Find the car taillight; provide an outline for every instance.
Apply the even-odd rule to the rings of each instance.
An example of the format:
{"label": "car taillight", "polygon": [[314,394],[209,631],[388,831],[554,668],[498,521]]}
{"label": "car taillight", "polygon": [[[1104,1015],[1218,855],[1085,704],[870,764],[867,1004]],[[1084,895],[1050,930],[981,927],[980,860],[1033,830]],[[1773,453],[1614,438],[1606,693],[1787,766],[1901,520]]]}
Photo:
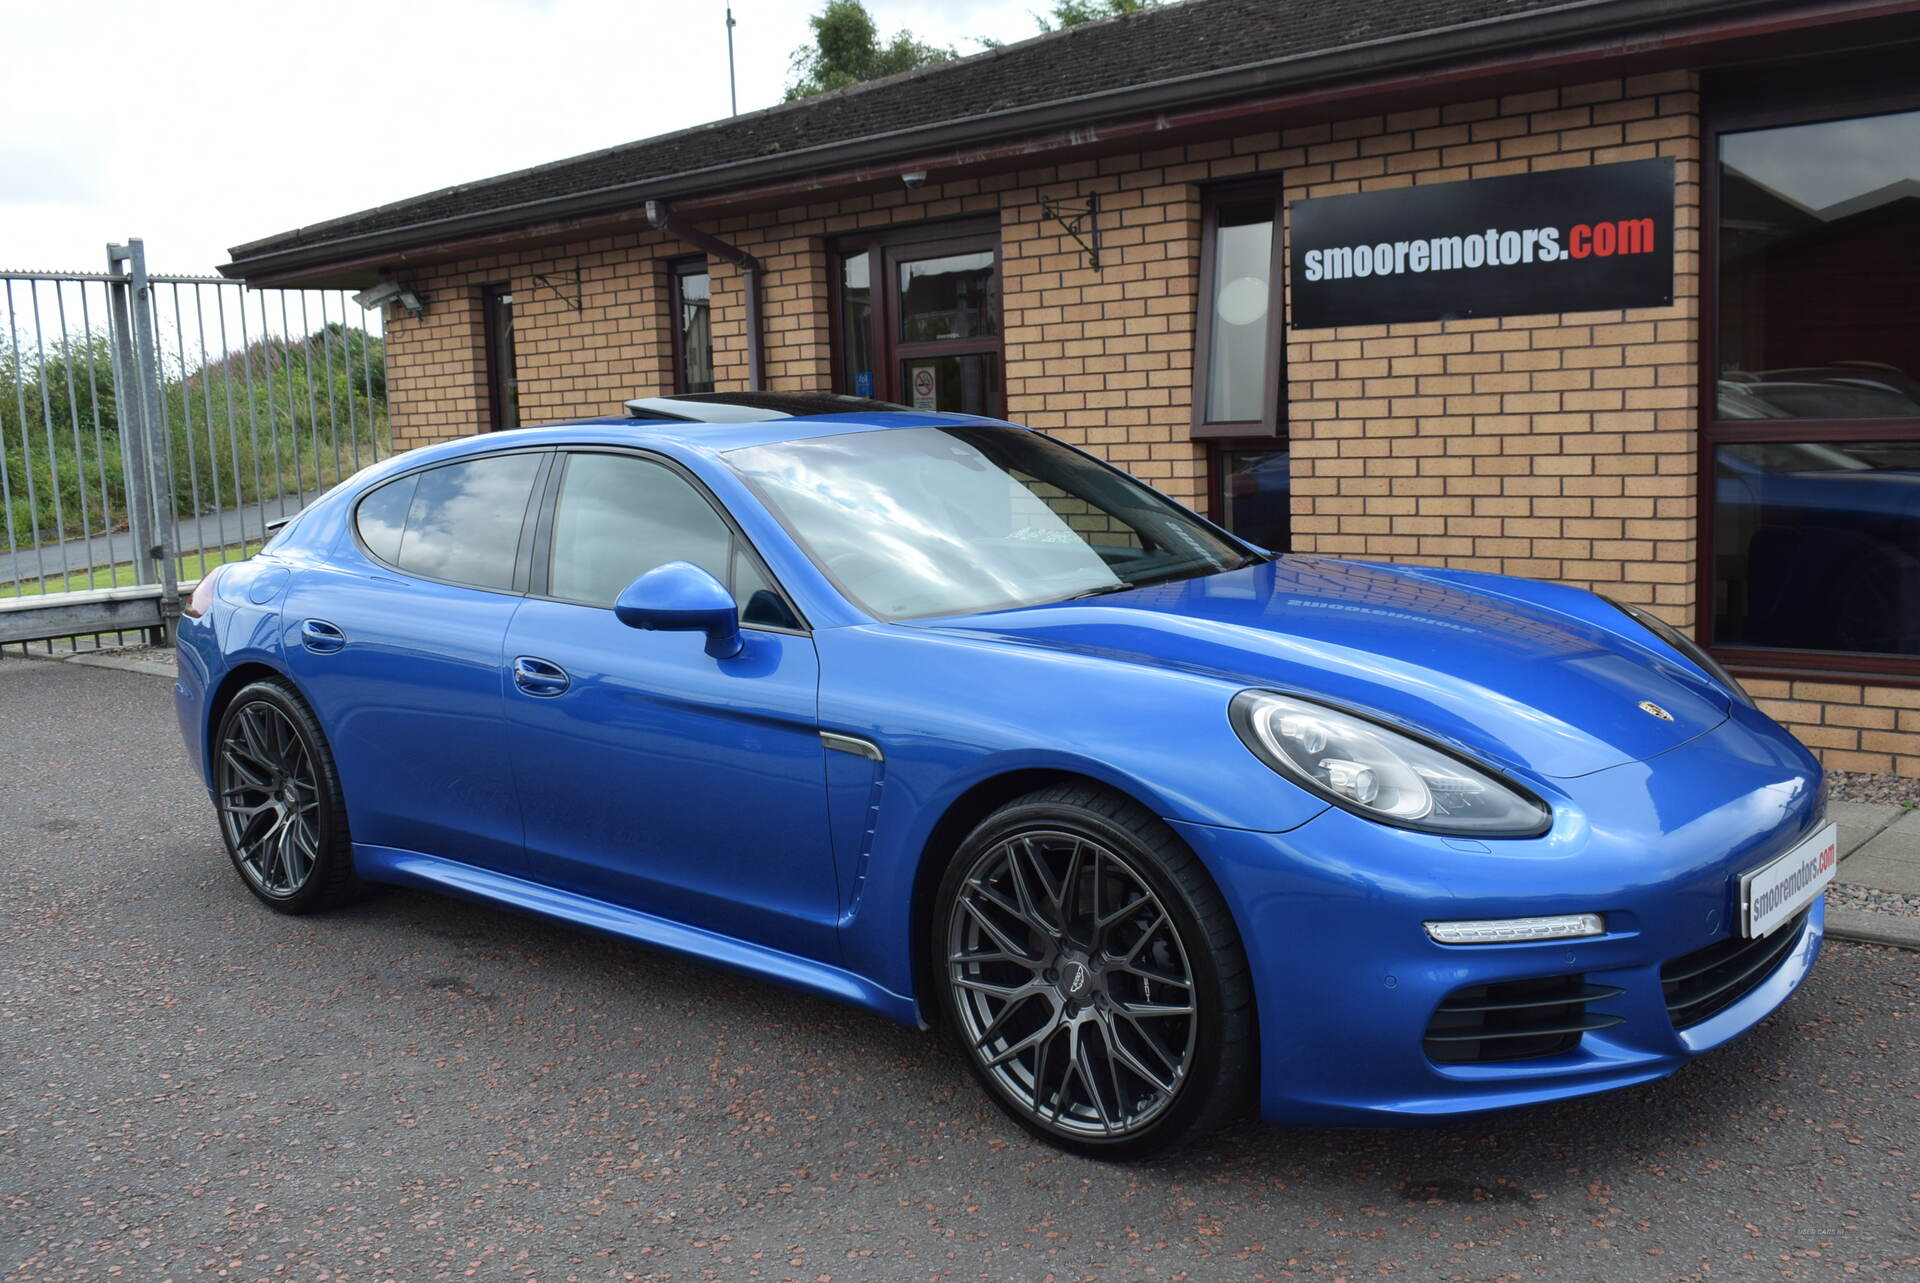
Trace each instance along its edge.
{"label": "car taillight", "polygon": [[207,572],[197,583],[189,599],[182,607],[181,614],[186,617],[197,618],[203,616],[213,603],[214,599],[216,580],[226,565],[218,565]]}

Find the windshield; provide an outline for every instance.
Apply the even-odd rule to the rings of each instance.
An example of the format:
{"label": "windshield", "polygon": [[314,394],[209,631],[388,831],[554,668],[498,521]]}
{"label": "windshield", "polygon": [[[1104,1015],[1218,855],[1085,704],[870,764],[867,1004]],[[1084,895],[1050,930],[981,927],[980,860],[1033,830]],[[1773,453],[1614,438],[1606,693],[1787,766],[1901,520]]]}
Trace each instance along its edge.
{"label": "windshield", "polygon": [[1259,559],[1167,499],[1127,475],[1042,435],[1018,428],[969,425],[879,430],[745,448],[726,456],[810,557],[855,603],[882,620],[960,613],[1053,601],[1234,569]]}

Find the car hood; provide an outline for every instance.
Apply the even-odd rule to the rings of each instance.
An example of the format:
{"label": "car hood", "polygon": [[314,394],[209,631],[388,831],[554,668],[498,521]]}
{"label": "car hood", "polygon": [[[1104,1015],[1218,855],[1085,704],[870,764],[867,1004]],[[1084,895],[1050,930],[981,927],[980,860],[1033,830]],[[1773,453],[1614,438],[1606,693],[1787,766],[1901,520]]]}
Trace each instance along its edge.
{"label": "car hood", "polygon": [[[1547,587],[1513,579],[1514,596],[1446,582],[1442,573],[1297,555],[1227,573],[1062,603],[916,621],[910,626],[1212,675],[1241,684],[1293,692],[1349,707],[1448,741],[1500,766],[1550,777],[1572,777],[1660,754],[1715,727],[1728,716],[1731,700],[1716,685],[1657,649],[1578,616],[1526,600],[1526,589]],[[1643,701],[1660,706],[1672,720],[1644,710]]]}

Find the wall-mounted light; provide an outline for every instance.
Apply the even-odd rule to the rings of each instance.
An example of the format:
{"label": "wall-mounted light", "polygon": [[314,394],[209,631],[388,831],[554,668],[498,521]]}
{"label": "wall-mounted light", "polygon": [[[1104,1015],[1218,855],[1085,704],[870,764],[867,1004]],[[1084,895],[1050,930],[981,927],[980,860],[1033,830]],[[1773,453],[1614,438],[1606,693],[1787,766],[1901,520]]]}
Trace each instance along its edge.
{"label": "wall-mounted light", "polygon": [[354,301],[364,309],[370,310],[396,301],[411,315],[418,316],[425,311],[425,303],[412,288],[397,281],[388,280],[354,294]]}
{"label": "wall-mounted light", "polygon": [[923,170],[903,172],[900,177],[904,185],[910,189],[918,188],[926,182],[927,172]]}

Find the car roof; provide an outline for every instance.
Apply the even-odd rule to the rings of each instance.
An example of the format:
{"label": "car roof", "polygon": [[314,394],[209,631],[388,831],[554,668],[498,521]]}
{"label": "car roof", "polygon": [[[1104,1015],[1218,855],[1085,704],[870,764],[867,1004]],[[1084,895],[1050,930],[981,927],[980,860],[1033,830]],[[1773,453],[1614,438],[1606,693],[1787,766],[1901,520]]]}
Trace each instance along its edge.
{"label": "car roof", "polygon": [[954,413],[903,410],[809,415],[731,423],[621,417],[583,419],[460,439],[458,443],[476,451],[516,444],[530,445],[581,442],[669,446],[710,455],[767,444],[881,430],[975,425],[1019,427],[1001,420]]}

